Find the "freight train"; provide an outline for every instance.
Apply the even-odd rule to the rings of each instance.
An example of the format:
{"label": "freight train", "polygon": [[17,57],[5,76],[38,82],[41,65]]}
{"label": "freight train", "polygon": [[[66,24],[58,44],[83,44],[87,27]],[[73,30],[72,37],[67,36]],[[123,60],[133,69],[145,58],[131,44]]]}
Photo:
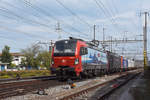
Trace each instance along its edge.
{"label": "freight train", "polygon": [[[80,39],[71,38],[69,39],[56,41],[56,42],[52,51],[52,63],[51,72],[55,74],[60,79],[65,79],[77,77],[79,78],[97,76],[95,75],[107,74],[117,72],[124,71],[128,70],[128,59],[123,58],[123,57],[111,52],[107,51],[103,51],[90,42],[87,42]],[[130,64],[130,66],[134,67],[135,66]]]}

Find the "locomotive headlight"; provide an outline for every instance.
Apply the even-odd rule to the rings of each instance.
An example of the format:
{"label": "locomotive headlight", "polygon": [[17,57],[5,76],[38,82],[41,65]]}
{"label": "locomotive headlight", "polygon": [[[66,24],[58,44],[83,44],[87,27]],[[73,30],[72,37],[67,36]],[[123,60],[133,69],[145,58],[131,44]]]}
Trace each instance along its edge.
{"label": "locomotive headlight", "polygon": [[75,64],[79,64],[79,59],[75,59]]}

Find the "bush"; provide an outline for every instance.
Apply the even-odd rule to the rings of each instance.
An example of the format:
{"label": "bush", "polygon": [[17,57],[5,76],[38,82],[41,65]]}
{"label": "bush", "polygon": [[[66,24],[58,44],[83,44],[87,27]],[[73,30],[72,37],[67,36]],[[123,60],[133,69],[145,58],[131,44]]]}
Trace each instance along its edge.
{"label": "bush", "polygon": [[24,71],[7,71],[9,72],[5,71],[1,71],[0,73],[0,77],[1,79],[8,78],[16,78],[17,74],[21,75],[19,76],[23,78],[37,76],[49,76],[50,75],[50,71],[48,70],[26,70]]}
{"label": "bush", "polygon": [[1,79],[11,78],[11,77],[7,75],[2,75],[4,76],[0,76]]}

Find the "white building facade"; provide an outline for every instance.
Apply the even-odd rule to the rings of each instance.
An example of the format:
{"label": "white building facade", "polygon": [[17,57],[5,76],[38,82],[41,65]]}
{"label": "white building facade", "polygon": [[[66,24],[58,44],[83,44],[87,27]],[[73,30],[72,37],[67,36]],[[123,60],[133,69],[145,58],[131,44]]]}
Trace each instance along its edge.
{"label": "white building facade", "polygon": [[[20,70],[25,70],[25,67],[21,68],[20,65],[22,61],[22,59],[25,59],[25,56],[23,54],[19,53],[9,53],[12,55],[13,59],[11,63],[15,65],[17,68],[18,69],[15,68],[8,68],[9,63],[8,65],[8,63],[4,63],[0,62],[0,71],[17,71],[19,69]],[[0,55],[1,57],[1,53]]]}
{"label": "white building facade", "polygon": [[25,59],[24,55],[19,53],[11,53],[12,57],[13,57],[12,64],[16,64],[14,65],[19,66],[21,63],[22,59]]}

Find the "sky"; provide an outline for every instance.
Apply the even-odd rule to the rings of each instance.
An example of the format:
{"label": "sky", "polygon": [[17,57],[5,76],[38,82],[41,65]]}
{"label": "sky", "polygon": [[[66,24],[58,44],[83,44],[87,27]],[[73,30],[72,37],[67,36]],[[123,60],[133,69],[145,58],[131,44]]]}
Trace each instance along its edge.
{"label": "sky", "polygon": [[[143,11],[150,11],[150,5],[149,7],[150,1],[148,0],[0,0],[0,50],[1,52],[5,45],[10,46],[10,52],[19,52],[23,49],[27,48],[32,44],[36,44],[40,42],[44,42],[48,43],[52,40],[55,41],[61,39],[67,38],[71,36],[73,37],[80,38],[90,41],[93,39],[93,26],[96,25],[96,40],[103,40],[103,27],[105,30],[105,40],[112,38],[113,39],[126,39],[124,38],[133,39],[143,39],[142,35],[143,33],[144,18]],[[143,47],[143,43],[139,42],[134,43],[130,43],[126,44],[117,43],[113,44],[113,51],[121,54],[126,53],[142,53]],[[148,23],[148,38],[150,36],[149,31],[150,33],[150,23]],[[60,30],[57,30],[59,22]],[[148,44],[150,43],[149,38],[148,39]],[[148,47],[148,52],[150,52],[149,47]],[[135,58],[139,56],[134,55]]]}

